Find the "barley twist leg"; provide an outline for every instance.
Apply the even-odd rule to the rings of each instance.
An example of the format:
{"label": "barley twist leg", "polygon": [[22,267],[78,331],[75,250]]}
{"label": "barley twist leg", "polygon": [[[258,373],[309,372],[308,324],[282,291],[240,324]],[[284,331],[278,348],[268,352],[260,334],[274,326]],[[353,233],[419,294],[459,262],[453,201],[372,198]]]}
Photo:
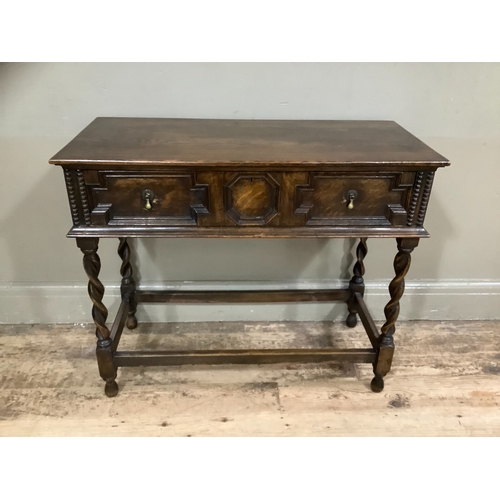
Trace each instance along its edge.
{"label": "barley twist leg", "polygon": [[353,276],[350,281],[349,287],[351,295],[347,303],[349,314],[346,320],[346,325],[351,328],[355,327],[357,323],[357,317],[356,302],[353,295],[356,293],[364,294],[365,285],[363,276],[365,272],[365,269],[363,261],[367,254],[368,250],[366,240],[366,238],[361,238],[356,250],[356,254],[357,260],[353,269]]}
{"label": "barley twist leg", "polygon": [[109,397],[117,396],[118,391],[118,386],[115,380],[117,373],[113,360],[112,343],[110,336],[110,332],[106,325],[106,320],[108,315],[108,311],[102,301],[105,289],[103,285],[98,278],[101,266],[100,260],[97,253],[98,247],[98,238],[77,238],[77,244],[83,253],[83,266],[89,280],[88,287],[88,293],[93,304],[92,311],[92,315],[96,328],[97,343],[96,350],[96,354],[100,376],[106,382],[105,387],[105,394]]}
{"label": "barley twist leg", "polygon": [[136,286],[133,277],[133,270],[130,261],[130,248],[126,238],[119,238],[118,253],[122,261],[120,272],[122,277],[121,286],[121,291],[122,299],[126,294],[130,294],[129,303],[130,305],[126,325],[128,329],[135,329],[137,325],[136,313],[137,309]]}
{"label": "barley twist leg", "polygon": [[394,263],[395,276],[389,286],[389,291],[391,298],[384,310],[386,321],[381,329],[377,358],[374,364],[374,377],[371,383],[371,387],[374,392],[381,392],[384,387],[384,382],[383,378],[390,370],[394,353],[395,346],[393,337],[395,332],[395,324],[399,315],[400,309],[400,301],[404,293],[405,285],[404,279],[410,267],[411,259],[411,253],[418,244],[419,238],[397,238],[398,252],[395,258]]}

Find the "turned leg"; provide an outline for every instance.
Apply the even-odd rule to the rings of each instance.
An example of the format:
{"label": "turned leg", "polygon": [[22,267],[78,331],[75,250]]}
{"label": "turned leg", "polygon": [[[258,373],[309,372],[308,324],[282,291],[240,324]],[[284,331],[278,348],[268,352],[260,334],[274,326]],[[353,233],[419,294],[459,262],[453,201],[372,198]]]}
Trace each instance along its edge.
{"label": "turned leg", "polygon": [[105,394],[109,397],[117,396],[118,390],[118,386],[115,380],[116,379],[117,371],[113,361],[112,344],[110,336],[110,332],[106,325],[106,321],[108,313],[107,309],[102,302],[104,291],[104,287],[98,278],[101,266],[100,260],[97,251],[99,238],[77,238],[77,244],[83,253],[83,266],[89,280],[88,287],[88,293],[93,304],[92,311],[92,315],[96,328],[97,344],[96,353],[99,371],[100,375],[105,382]]}
{"label": "turned leg", "polygon": [[389,286],[389,290],[391,298],[384,310],[386,321],[381,329],[377,359],[374,365],[374,377],[371,383],[371,387],[374,392],[381,392],[384,387],[384,382],[383,377],[390,371],[395,347],[393,336],[395,332],[395,324],[399,315],[400,307],[399,302],[403,295],[405,287],[404,279],[409,269],[411,261],[411,253],[419,242],[419,238],[397,238],[398,253],[395,258],[394,263],[395,276]]}
{"label": "turned leg", "polygon": [[363,297],[365,286],[363,276],[365,272],[365,268],[363,262],[368,250],[367,247],[366,238],[361,238],[356,250],[356,254],[357,260],[353,269],[353,276],[350,281],[349,286],[350,293],[351,295],[347,303],[349,314],[346,320],[346,325],[351,328],[355,327],[357,323],[357,317],[356,302],[354,296],[355,293],[360,293]]}
{"label": "turned leg", "polygon": [[130,262],[130,248],[126,238],[119,238],[118,253],[122,260],[120,271],[122,277],[121,286],[121,293],[122,299],[126,294],[130,294],[129,305],[130,303],[126,325],[128,329],[135,329],[137,325],[136,313],[137,309],[136,286],[133,277],[133,273],[132,266]]}

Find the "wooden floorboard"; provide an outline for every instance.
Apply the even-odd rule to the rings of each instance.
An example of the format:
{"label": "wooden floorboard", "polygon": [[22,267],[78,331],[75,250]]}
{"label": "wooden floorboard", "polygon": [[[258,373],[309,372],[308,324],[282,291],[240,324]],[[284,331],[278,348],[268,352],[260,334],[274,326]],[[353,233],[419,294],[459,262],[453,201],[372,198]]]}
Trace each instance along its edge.
{"label": "wooden floorboard", "polygon": [[[94,351],[94,335],[92,325],[0,325],[0,436],[500,436],[500,321],[420,322],[399,323],[396,335],[397,348],[392,372],[386,378],[386,388],[382,394],[371,393],[369,386],[372,375],[370,365],[345,363],[254,365],[149,367],[119,368],[118,379],[120,394],[111,400],[103,394],[103,382],[98,375]],[[339,323],[241,323],[210,323],[143,324],[132,332],[124,330],[119,349],[218,349],[274,348],[291,349],[303,347],[360,348],[370,346],[361,325],[352,330]]]}

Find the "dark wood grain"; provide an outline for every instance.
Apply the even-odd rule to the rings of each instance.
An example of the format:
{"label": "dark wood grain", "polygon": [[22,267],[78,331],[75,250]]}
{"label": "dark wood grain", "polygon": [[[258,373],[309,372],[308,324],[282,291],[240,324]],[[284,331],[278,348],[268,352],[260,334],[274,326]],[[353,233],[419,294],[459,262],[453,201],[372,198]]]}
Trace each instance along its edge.
{"label": "dark wood grain", "polygon": [[121,290],[122,301],[126,296],[129,302],[128,315],[126,323],[128,329],[132,329],[136,328],[138,323],[136,318],[137,302],[135,281],[133,277],[133,272],[132,265],[130,261],[130,247],[126,238],[120,238],[120,242],[118,248],[118,253],[122,261],[122,264],[120,268],[120,273],[122,278],[120,290]]}
{"label": "dark wood grain", "polygon": [[347,225],[342,226],[306,227],[252,227],[246,226],[220,227],[184,227],[150,224],[152,225],[117,225],[82,227],[74,227],[67,233],[67,237],[139,237],[152,238],[163,237],[186,238],[304,238],[349,238],[378,237],[385,238],[408,237],[429,238],[429,233],[423,228],[416,228],[384,226],[370,226],[366,227],[358,226],[351,227]]}
{"label": "dark wood grain", "polygon": [[169,166],[195,166],[208,165],[221,166],[233,164],[271,164],[303,166],[328,163],[334,165],[356,164],[360,165],[405,164],[437,167],[449,164],[448,160],[433,150],[393,121],[249,120],[219,120],[140,118],[101,118],[96,119],[49,161],[54,164],[73,166],[84,164],[90,166],[115,165],[151,166],[151,164]]}
{"label": "dark wood grain", "polygon": [[258,364],[281,363],[300,363],[311,362],[315,363],[331,361],[358,363],[372,363],[376,358],[376,351],[372,349],[336,349],[325,348],[321,349],[299,349],[237,350],[161,351],[122,351],[114,353],[117,366],[144,366],[167,365],[210,364]]}
{"label": "dark wood grain", "polygon": [[356,303],[356,308],[364,327],[370,341],[373,347],[379,349],[379,338],[380,334],[370,314],[363,297],[362,293],[355,292],[354,296]]}
{"label": "dark wood grain", "polygon": [[427,173],[426,181],[425,184],[419,209],[419,212],[417,220],[417,226],[422,226],[425,216],[427,209],[435,172],[432,171]]}
{"label": "dark wood grain", "polygon": [[243,290],[225,291],[155,291],[137,290],[137,300],[140,302],[160,302],[186,304],[191,303],[264,303],[275,302],[279,303],[294,302],[322,302],[345,301],[350,297],[350,293],[348,289],[328,289],[324,290],[295,290],[281,291],[265,290],[247,291]]}
{"label": "dark wood grain", "polygon": [[364,279],[363,277],[365,272],[364,259],[368,253],[367,238],[361,238],[356,250],[356,262],[353,269],[353,275],[349,283],[350,298],[347,303],[349,314],[346,320],[346,325],[351,328],[355,327],[357,323],[358,303],[357,295],[363,297],[365,288]]}
{"label": "dark wood grain", "polygon": [[[79,236],[82,226],[86,235],[121,237],[139,235],[169,237],[189,237],[193,231],[200,237],[222,236],[245,237],[340,237],[357,232],[360,237],[382,234],[397,237],[426,237],[422,224],[430,187],[420,193],[419,182],[415,182],[416,172],[409,171],[377,172],[361,172],[355,168],[334,172],[253,171],[241,168],[239,172],[221,170],[197,172],[191,168],[168,172],[155,169],[127,171],[115,168],[98,170],[77,170],[75,174],[66,167],[65,174],[74,226],[69,236]],[[419,199],[419,216],[417,225],[412,222]],[[351,203],[349,193],[356,193]]]}
{"label": "dark wood grain", "polygon": [[115,380],[117,373],[113,360],[111,332],[106,325],[106,320],[108,315],[108,311],[102,301],[105,289],[98,277],[101,267],[100,259],[97,253],[98,247],[98,238],[82,238],[77,240],[77,244],[84,255],[83,260],[84,268],[89,280],[88,287],[88,291],[90,298],[93,303],[92,311],[92,315],[96,328],[97,343],[96,350],[96,354],[100,376],[105,382],[105,392],[108,397],[113,397],[117,395],[118,391],[118,386]]}
{"label": "dark wood grain", "polygon": [[111,338],[112,344],[111,348],[113,353],[115,352],[119,344],[121,337],[128,315],[129,307],[129,296],[127,295],[123,297],[118,311],[112,326],[110,338]]}
{"label": "dark wood grain", "polygon": [[[388,209],[389,205],[394,210],[397,206],[405,212],[408,191],[412,187],[414,174],[404,172],[381,174],[383,173],[361,174],[348,172],[340,174],[310,173],[308,185],[296,185],[296,205],[295,214],[303,214],[305,218],[305,224],[319,226],[330,225],[334,226],[343,225],[372,225],[376,226],[392,224]],[[350,205],[349,192],[355,192],[355,197]],[[406,216],[402,221],[395,221],[396,225],[402,225],[406,223]]]}
{"label": "dark wood grain", "polygon": [[[437,168],[449,165],[448,161],[393,121],[312,121],[98,118],[49,161],[63,168],[73,226],[69,232],[83,252],[97,337],[97,356],[100,375],[106,381],[105,392],[109,397],[117,395],[116,366],[341,361],[373,363],[375,377],[370,384],[373,391],[381,392],[394,355],[394,332],[411,252],[421,239],[429,236],[423,225]],[[133,275],[128,237],[219,238],[360,238],[349,289],[203,291],[137,290]],[[309,349],[254,351],[193,351],[121,352],[117,350],[124,324],[135,329],[137,302],[189,304],[296,302],[347,302],[347,326],[354,327],[359,314],[372,349]],[[386,322],[379,333],[364,302],[364,264],[368,237],[398,239],[398,252],[394,265],[396,274],[389,287],[391,298],[385,309]],[[104,287],[98,278],[101,266],[96,247],[100,237],[120,237],[119,247],[122,301],[110,333],[106,323],[108,312],[103,303]]]}
{"label": "dark wood grain", "polygon": [[415,179],[415,183],[413,187],[410,203],[408,208],[407,225],[412,226],[414,219],[416,209],[420,194],[422,180],[424,176],[424,172],[417,172]]}
{"label": "dark wood grain", "polygon": [[404,293],[405,285],[404,279],[409,270],[411,262],[411,253],[419,243],[419,239],[415,238],[397,238],[397,244],[398,252],[394,260],[394,266],[395,276],[390,283],[389,287],[389,291],[391,298],[384,310],[386,321],[382,327],[380,336],[378,337],[379,347],[377,359],[374,365],[374,377],[371,383],[372,390],[379,393],[384,387],[384,382],[383,378],[390,370],[395,348],[393,336],[395,332],[395,324],[399,315],[400,307],[400,301]]}
{"label": "dark wood grain", "polygon": [[[230,174],[225,176],[227,180],[224,186],[224,208],[227,216],[238,226],[261,226],[266,225],[275,217],[279,215],[279,196],[281,179],[282,175],[254,172],[242,172],[244,173]],[[279,225],[279,217],[274,221],[275,225]]]}

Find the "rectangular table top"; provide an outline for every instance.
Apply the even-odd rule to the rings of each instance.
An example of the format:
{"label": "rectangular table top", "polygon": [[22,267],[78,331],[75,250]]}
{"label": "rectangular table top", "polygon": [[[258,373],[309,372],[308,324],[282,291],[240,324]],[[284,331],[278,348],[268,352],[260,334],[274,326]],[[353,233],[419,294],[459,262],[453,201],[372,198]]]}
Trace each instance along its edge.
{"label": "rectangular table top", "polygon": [[284,165],[344,165],[371,166],[396,165],[438,167],[449,165],[449,161],[393,121],[281,120],[229,120],[205,119],[128,118],[98,117],[48,162],[52,164],[63,165],[161,166],[220,166],[277,164]]}

